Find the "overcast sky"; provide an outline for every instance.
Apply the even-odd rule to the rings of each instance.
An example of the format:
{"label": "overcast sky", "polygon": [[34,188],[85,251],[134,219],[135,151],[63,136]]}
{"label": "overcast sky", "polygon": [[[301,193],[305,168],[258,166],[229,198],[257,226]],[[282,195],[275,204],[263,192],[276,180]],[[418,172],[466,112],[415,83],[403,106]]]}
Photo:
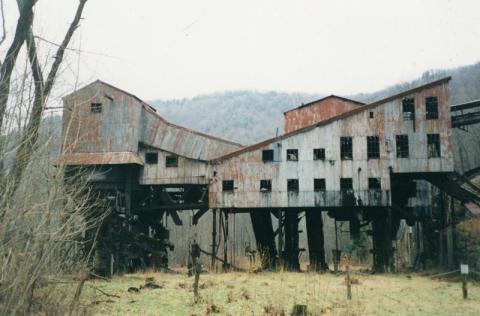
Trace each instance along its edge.
{"label": "overcast sky", "polygon": [[[80,55],[80,79],[83,83],[99,78],[133,93],[144,99],[189,97],[216,91],[245,89],[348,94],[373,91],[398,82],[412,79],[433,68],[448,68],[480,61],[480,0],[445,0],[359,1],[318,0],[314,1],[208,0],[187,1],[139,0],[88,0],[84,14],[84,19],[72,46],[86,51]],[[38,0],[35,33],[55,42],[60,42],[78,0]],[[7,23],[13,26],[16,18],[14,0],[7,0]],[[77,66],[72,62],[73,66],[65,71],[74,72]],[[75,54],[70,54],[70,60],[75,61]]]}

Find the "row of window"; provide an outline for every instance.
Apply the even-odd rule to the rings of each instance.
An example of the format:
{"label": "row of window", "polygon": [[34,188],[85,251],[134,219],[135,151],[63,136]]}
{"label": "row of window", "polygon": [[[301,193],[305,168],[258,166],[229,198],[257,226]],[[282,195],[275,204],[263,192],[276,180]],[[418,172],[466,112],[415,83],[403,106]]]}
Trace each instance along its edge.
{"label": "row of window", "polygon": [[[148,164],[158,164],[158,153],[156,152],[148,152],[146,153],[145,154],[145,162]],[[178,157],[174,155],[167,155],[166,158],[165,163],[165,167],[169,168],[172,167],[178,167]]]}
{"label": "row of window", "polygon": [[[322,192],[326,191],[326,182],[325,178],[313,178],[314,190],[316,192]],[[353,185],[352,178],[340,178],[340,191],[353,190]],[[299,192],[299,179],[287,179],[287,192]],[[381,190],[381,178],[368,178],[368,186],[369,190]],[[268,179],[260,180],[260,192],[272,192],[272,180]],[[222,190],[225,192],[232,192],[234,189],[234,180],[222,180]]]}
{"label": "row of window", "polygon": [[[433,96],[425,97],[425,104],[426,118],[427,120],[438,119],[438,101],[437,97]],[[407,97],[402,100],[402,108],[403,116],[404,120],[415,120],[415,101],[413,97]]]}
{"label": "row of window", "polygon": [[[367,159],[380,159],[380,143],[379,136],[367,136]],[[440,157],[440,138],[439,134],[427,134],[428,158],[433,158]],[[340,137],[340,154],[341,160],[353,160],[353,141],[352,137]],[[408,135],[396,135],[396,152],[398,158],[409,158],[409,148]],[[313,160],[325,160],[325,148],[315,148],[313,151]],[[287,161],[298,161],[298,149],[287,149],[286,153]],[[262,156],[264,162],[274,161],[274,155],[273,150],[263,150]]]}

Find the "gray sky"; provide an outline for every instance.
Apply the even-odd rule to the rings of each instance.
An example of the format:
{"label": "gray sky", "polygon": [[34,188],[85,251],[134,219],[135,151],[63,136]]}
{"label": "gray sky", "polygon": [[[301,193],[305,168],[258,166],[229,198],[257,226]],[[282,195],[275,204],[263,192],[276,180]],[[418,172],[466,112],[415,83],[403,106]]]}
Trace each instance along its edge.
{"label": "gray sky", "polygon": [[[84,83],[99,78],[131,92],[144,99],[189,97],[215,91],[245,89],[347,94],[373,91],[398,82],[413,79],[426,70],[434,68],[448,68],[480,61],[480,1],[434,0],[411,1],[365,0],[351,1],[223,0],[172,1],[154,0],[89,0],[84,14],[85,18],[72,46],[91,53],[83,53],[80,57],[80,81]],[[39,0],[35,33],[59,43],[78,0]],[[65,70],[73,72],[77,67],[74,54],[70,54],[72,69]],[[11,10],[6,14],[10,25],[16,18]],[[14,0],[8,0],[7,9]]]}

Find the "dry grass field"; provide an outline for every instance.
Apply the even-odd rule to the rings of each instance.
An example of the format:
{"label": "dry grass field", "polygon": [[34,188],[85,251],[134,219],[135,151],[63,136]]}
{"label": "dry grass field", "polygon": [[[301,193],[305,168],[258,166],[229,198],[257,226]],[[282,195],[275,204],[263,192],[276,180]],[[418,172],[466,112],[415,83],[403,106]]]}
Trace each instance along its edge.
{"label": "dry grass field", "polygon": [[[295,303],[307,305],[309,315],[480,315],[480,288],[477,284],[469,283],[469,300],[463,300],[461,294],[461,284],[456,281],[439,281],[415,274],[408,276],[404,274],[377,275],[353,274],[352,300],[346,300],[345,275],[277,272],[279,273],[244,273],[202,274],[200,280],[200,300],[195,303],[192,288],[193,278],[189,278],[184,274],[146,273],[116,277],[110,282],[97,280],[87,282],[82,302],[93,307],[93,314],[101,315],[289,315]],[[153,277],[159,288],[155,289],[143,288],[136,292],[127,291],[131,287],[140,288],[147,277]]]}

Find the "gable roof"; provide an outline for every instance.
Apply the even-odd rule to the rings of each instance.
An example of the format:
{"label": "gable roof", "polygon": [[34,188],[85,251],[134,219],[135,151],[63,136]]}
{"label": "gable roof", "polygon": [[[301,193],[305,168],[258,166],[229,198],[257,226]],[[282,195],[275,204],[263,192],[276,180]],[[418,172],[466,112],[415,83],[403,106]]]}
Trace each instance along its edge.
{"label": "gable roof", "polygon": [[319,122],[313,124],[276,137],[265,140],[219,157],[215,159],[216,161],[223,160],[236,156],[243,153],[253,151],[259,148],[261,148],[274,142],[285,139],[291,136],[306,132],[317,127],[327,125],[335,121],[347,118],[361,112],[369,110],[381,105],[397,99],[405,97],[409,95],[420,91],[426,89],[449,82],[452,78],[449,76],[420,86],[419,86],[382,99],[375,101],[372,103],[356,108],[352,110],[330,118],[326,120]]}
{"label": "gable roof", "polygon": [[168,121],[158,113],[156,109],[152,106],[135,95],[122,89],[98,79],[93,82],[82,87],[64,97],[67,98],[77,93],[78,91],[93,85],[96,84],[100,84],[108,87],[131,97],[141,103],[145,110],[146,110],[153,114],[157,118],[161,120],[166,124],[174,128],[177,128],[186,132],[194,134],[199,136],[204,137],[217,141],[221,142],[241,148],[245,147],[244,145],[231,141],[212,135],[194,130],[178,125],[172,123]]}
{"label": "gable roof", "polygon": [[335,98],[335,99],[339,99],[343,101],[353,103],[359,106],[364,105],[366,104],[364,103],[335,95],[332,94],[332,95],[327,96],[310,102],[289,110],[285,111],[284,114],[284,115],[289,112],[293,111],[306,107],[310,106],[314,104],[319,103],[328,99]]}

